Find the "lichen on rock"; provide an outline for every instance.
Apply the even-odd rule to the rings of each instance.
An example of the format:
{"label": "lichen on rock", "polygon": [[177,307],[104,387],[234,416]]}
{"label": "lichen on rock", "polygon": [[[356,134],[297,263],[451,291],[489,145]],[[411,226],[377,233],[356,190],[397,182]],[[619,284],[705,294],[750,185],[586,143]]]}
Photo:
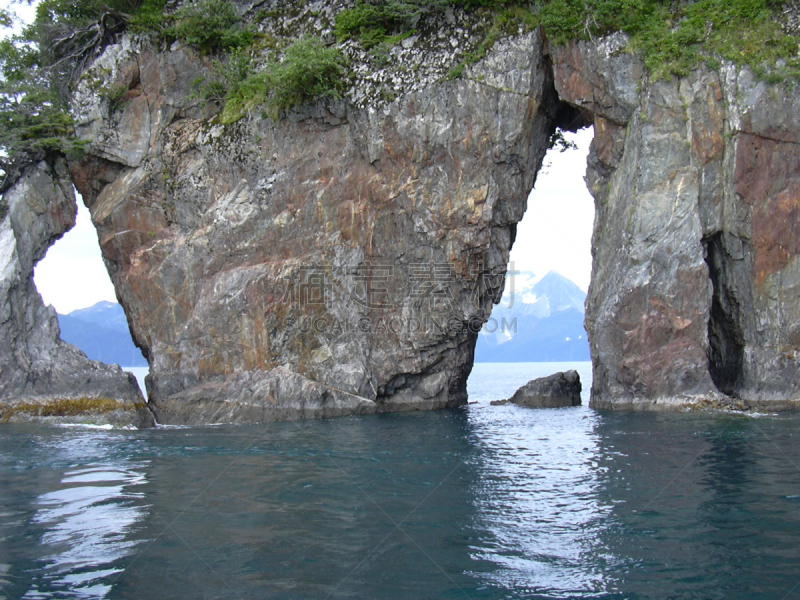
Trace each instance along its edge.
{"label": "lichen on rock", "polygon": [[639,82],[645,69],[635,56],[605,52],[603,46],[580,41],[554,50],[555,82],[561,98],[593,113],[595,133],[586,177],[597,207],[593,245],[593,275],[587,303],[586,324],[592,351],[593,369],[592,406],[599,408],[669,410],[685,407],[738,405],[779,410],[795,407],[800,396],[800,363],[798,359],[796,245],[800,200],[797,115],[800,106],[789,82],[767,84],[746,68],[724,62],[719,70],[701,67],[685,78]]}
{"label": "lichen on rock", "polygon": [[[220,118],[221,104],[197,98],[197,80],[214,76],[215,60],[178,41],[167,47],[146,36],[123,35],[86,70],[74,93],[72,109],[86,156],[69,161],[70,175],[90,209],[104,257],[136,341],[150,361],[149,403],[161,422],[192,423],[260,421],[448,407],[464,405],[476,334],[503,291],[509,250],[554,128],[595,127],[586,180],[597,207],[593,245],[594,265],[586,318],[593,359],[592,407],[655,410],[737,404],[778,409],[795,407],[800,396],[797,284],[798,164],[797,100],[787,84],[721,60],[719,69],[701,65],[683,77],[652,78],[623,33],[555,46],[540,30],[519,29],[476,52],[491,25],[482,12],[455,9],[433,13],[417,30],[376,53],[351,40],[338,44],[351,72],[346,92],[267,115],[255,104],[234,123]],[[255,66],[278,60],[290,40],[310,35],[332,46],[335,13],[352,2],[272,3],[236,4],[256,24],[264,46],[253,48]]]}
{"label": "lichen on rock", "polygon": [[[177,45],[166,51],[124,37],[91,67],[116,74],[115,84],[130,78],[141,92],[114,114],[93,107],[90,91],[78,93],[79,132],[90,144],[88,157],[71,165],[74,180],[89,205],[118,294],[132,321],[134,338],[150,361],[149,400],[160,422],[191,422],[260,420],[452,406],[464,404],[475,336],[501,292],[511,238],[553,129],[549,73],[537,31],[502,41],[461,80],[441,80],[456,58],[451,41],[464,27],[450,23],[446,40],[438,32],[417,58],[427,76],[393,80],[399,94],[394,101],[372,102],[367,95],[297,107],[276,121],[256,113],[229,126],[216,123],[214,107],[190,98],[191,82],[208,70],[208,62],[188,47]],[[277,32],[294,20],[307,28],[324,20],[324,11],[304,21],[303,12],[259,26]],[[408,40],[399,50],[412,63],[417,42]],[[377,89],[376,79],[357,80],[351,90]]]}

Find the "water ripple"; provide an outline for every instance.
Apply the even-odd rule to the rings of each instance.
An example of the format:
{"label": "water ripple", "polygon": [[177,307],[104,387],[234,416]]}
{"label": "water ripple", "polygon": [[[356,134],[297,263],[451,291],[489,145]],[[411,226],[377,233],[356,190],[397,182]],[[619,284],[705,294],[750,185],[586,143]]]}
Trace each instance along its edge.
{"label": "water ripple", "polygon": [[38,556],[34,564],[28,568],[29,587],[21,597],[27,599],[59,598],[104,599],[111,590],[113,577],[124,569],[121,561],[131,554],[140,541],[131,537],[148,512],[143,493],[135,489],[147,482],[144,470],[148,463],[124,458],[94,462],[93,458],[108,458],[109,445],[113,446],[122,439],[102,431],[91,431],[60,438],[46,435],[31,442],[35,446],[27,451],[39,457],[43,454],[50,454],[55,462],[82,457],[81,464],[63,470],[53,489],[39,494],[33,503],[34,512],[28,520],[29,531],[38,534]]}

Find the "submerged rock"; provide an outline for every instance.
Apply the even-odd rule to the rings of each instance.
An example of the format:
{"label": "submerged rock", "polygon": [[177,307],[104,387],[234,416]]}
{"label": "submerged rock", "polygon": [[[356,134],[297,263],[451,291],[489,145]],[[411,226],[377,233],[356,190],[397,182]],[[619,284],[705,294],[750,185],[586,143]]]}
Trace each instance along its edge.
{"label": "submerged rock", "polygon": [[579,375],[574,369],[564,372],[559,372],[546,377],[534,379],[518,389],[509,400],[491,402],[492,405],[513,404],[520,406],[536,408],[547,408],[577,406],[581,405],[581,393],[582,387]]}
{"label": "submerged rock", "polygon": [[0,422],[34,420],[121,425],[152,426],[153,418],[142,397],[134,376],[119,367],[92,361],[76,348],[60,339],[56,313],[52,307],[45,307],[33,281],[33,269],[52,243],[74,224],[77,207],[65,162],[57,159],[53,164],[42,162],[30,167],[2,197],[6,213],[0,224],[0,365]]}

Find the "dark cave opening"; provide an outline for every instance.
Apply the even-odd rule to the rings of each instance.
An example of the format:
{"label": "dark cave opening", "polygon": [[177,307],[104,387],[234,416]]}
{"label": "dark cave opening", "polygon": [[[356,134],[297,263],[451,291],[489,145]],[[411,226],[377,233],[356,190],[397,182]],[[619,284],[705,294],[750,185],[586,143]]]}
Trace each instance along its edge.
{"label": "dark cave opening", "polygon": [[712,300],[708,324],[708,355],[710,376],[717,389],[728,396],[736,396],[741,387],[745,345],[742,332],[740,303],[731,289],[730,280],[733,275],[732,268],[733,260],[726,246],[725,233],[719,232],[703,238],[705,257],[713,287]]}

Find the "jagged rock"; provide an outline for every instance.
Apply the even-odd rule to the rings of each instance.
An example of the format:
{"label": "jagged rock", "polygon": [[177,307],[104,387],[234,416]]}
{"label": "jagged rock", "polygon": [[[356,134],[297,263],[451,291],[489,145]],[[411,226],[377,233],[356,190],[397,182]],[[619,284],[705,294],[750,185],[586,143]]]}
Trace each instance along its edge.
{"label": "jagged rock", "polygon": [[2,203],[8,208],[0,226],[0,344],[3,350],[0,354],[0,421],[43,419],[65,422],[72,421],[121,425],[152,426],[153,418],[145,404],[133,375],[123,372],[120,367],[91,361],[76,348],[60,340],[56,313],[53,308],[44,306],[33,282],[33,267],[44,255],[49,246],[74,224],[76,203],[64,160],[57,160],[51,165],[44,161],[31,167],[3,194]]}
{"label": "jagged rock", "polygon": [[[624,35],[550,48],[538,31],[504,38],[454,81],[445,77],[459,60],[454,48],[488,25],[477,20],[460,28],[454,15],[393,49],[386,68],[375,69],[353,44],[344,44],[356,81],[344,100],[297,107],[275,122],[256,113],[227,127],[214,120],[219,107],[192,99],[192,82],[208,74],[210,61],[177,43],[162,51],[144,39],[127,36],[108,48],[82,77],[72,102],[80,138],[89,143],[86,158],[69,164],[73,180],[85,198],[100,236],[103,254],[136,341],[150,361],[149,396],[153,410],[168,423],[262,420],[456,406],[465,403],[476,335],[503,289],[509,249],[554,126],[595,125],[587,179],[597,207],[593,244],[594,266],[586,314],[593,364],[592,406],[600,408],[671,409],[727,402],[728,397],[774,410],[800,405],[800,238],[795,234],[800,220],[800,98],[785,85],[757,81],[746,68],[699,69],[682,79],[649,81],[639,60],[624,50]],[[296,2],[279,22],[279,35],[311,33],[329,37],[334,5]],[[97,91],[97,81],[128,87],[124,103],[111,103]]]}
{"label": "jagged rock", "polygon": [[579,374],[574,370],[559,372],[546,377],[534,379],[518,389],[509,400],[491,402],[492,405],[512,404],[534,408],[549,408],[575,406],[581,405],[581,393],[582,387]]}

